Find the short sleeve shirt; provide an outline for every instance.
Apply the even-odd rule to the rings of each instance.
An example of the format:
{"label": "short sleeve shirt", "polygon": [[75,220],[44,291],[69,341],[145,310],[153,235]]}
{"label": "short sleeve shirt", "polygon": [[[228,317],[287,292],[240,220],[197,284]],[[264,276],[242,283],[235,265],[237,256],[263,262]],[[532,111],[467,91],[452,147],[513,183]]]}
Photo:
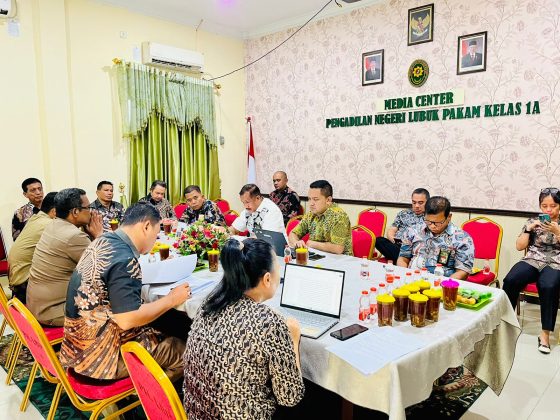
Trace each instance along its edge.
{"label": "short sleeve shirt", "polygon": [[[553,234],[545,230],[540,226],[536,226],[530,234],[529,243],[526,254],[523,259],[525,262],[538,269],[539,271],[548,266],[556,270],[560,270],[560,240]],[[523,227],[522,232],[525,232],[528,226],[538,220],[538,218],[529,218]]]}
{"label": "short sleeve shirt", "polygon": [[399,212],[391,226],[397,228],[397,231],[395,235],[395,239],[402,239],[404,232],[409,228],[418,229],[424,225],[424,214],[416,215],[411,209],[407,209]]}
{"label": "short sleeve shirt", "polygon": [[458,270],[462,270],[470,274],[472,270],[474,262],[474,244],[470,235],[453,224],[449,223],[446,229],[440,234],[435,237],[425,224],[419,229],[410,228],[406,230],[403,236],[402,243],[399,256],[411,260],[409,266],[412,268],[420,268],[425,266],[432,274],[437,264],[441,263],[444,269],[444,275],[449,276]]}
{"label": "short sleeve shirt", "polygon": [[205,222],[212,224],[223,226],[225,227],[226,225],[224,217],[221,211],[217,205],[210,200],[206,200],[203,205],[199,210],[193,210],[190,206],[186,208],[183,214],[180,219],[180,221],[188,224],[192,224],[199,220],[199,219],[203,215]]}
{"label": "short sleeve shirt", "polygon": [[124,215],[124,207],[119,202],[111,201],[110,205],[107,207],[104,206],[98,198],[92,203],[91,207],[99,212],[102,217],[103,229],[106,232],[111,231],[110,224],[109,222],[114,219],[121,223]]}
{"label": "short sleeve shirt", "polygon": [[132,340],[139,341],[149,352],[158,344],[159,336],[152,328],[145,326],[124,331],[112,320],[112,315],[137,310],[141,305],[142,274],[138,259],[139,254],[129,238],[122,230],[101,235],[85,251],[72,276],[68,289],[66,304],[65,333],[60,355],[63,366],[72,368],[77,372],[86,376],[98,379],[114,379],[117,371],[121,345]]}
{"label": "short sleeve shirt", "polygon": [[277,205],[267,198],[263,198],[263,200],[255,212],[250,213],[246,210],[242,211],[239,217],[238,216],[231,225],[238,231],[243,232],[247,229],[251,234],[255,228],[283,233],[285,230],[283,216]]}
{"label": "short sleeve shirt", "polygon": [[152,199],[150,194],[149,195],[139,200],[139,202],[146,202],[152,205],[157,209],[160,214],[161,219],[171,219],[176,220],[177,218],[173,208],[168,200],[164,198],[161,201],[157,202]]}
{"label": "short sleeve shirt", "polygon": [[333,203],[325,212],[320,215],[316,215],[312,213],[308,213],[304,215],[301,221],[292,231],[300,238],[309,233],[309,239],[313,241],[322,242],[329,242],[335,244],[344,246],[343,253],[347,255],[353,255],[352,246],[352,237],[350,220],[344,210],[337,205]]}

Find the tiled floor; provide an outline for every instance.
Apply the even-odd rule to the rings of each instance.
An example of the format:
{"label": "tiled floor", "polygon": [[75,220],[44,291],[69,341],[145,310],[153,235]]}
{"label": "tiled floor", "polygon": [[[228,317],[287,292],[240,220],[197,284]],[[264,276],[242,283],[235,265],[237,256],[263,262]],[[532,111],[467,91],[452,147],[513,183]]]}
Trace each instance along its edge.
{"label": "tiled floor", "polygon": [[[553,347],[551,355],[542,355],[537,350],[537,337],[540,331],[539,306],[530,304],[524,304],[523,332],[518,341],[514,365],[503,391],[499,398],[488,388],[461,419],[467,420],[512,420],[516,419],[545,420],[560,418],[560,403],[558,399],[560,395],[560,346],[556,345],[560,326],[557,320],[556,332],[554,337],[551,341]],[[43,418],[31,403],[26,412],[20,413],[19,408],[23,393],[13,384],[9,386],[5,385],[6,372],[0,368],[0,419],[12,419],[39,420]]]}

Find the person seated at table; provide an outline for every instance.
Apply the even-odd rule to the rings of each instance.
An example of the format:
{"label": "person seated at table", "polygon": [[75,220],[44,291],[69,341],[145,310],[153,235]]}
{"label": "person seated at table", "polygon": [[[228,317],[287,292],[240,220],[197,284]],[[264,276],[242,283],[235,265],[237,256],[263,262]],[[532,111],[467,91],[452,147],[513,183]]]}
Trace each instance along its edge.
{"label": "person seated at table", "polygon": [[296,192],[294,191],[287,185],[288,181],[287,174],[283,171],[276,171],[273,176],[273,183],[275,190],[270,193],[269,196],[272,202],[276,204],[282,212],[284,220],[285,226],[289,220],[294,217],[297,216],[300,208],[300,199]]}
{"label": "person seated at table", "polygon": [[272,298],[276,293],[280,280],[280,267],[271,245],[261,239],[248,239],[241,243],[231,238],[222,249],[220,257],[224,273],[222,280],[201,306],[194,319],[184,355],[184,407],[189,418],[198,419],[271,419],[277,404],[284,406],[294,406],[304,397],[304,387],[299,358],[300,326],[294,318],[286,319],[263,302]]}
{"label": "person seated at table", "polygon": [[[308,206],[309,212],[303,216],[301,221],[290,233],[288,239],[291,247],[308,247],[335,254],[340,254],[353,255],[352,246],[352,238],[350,221],[345,211],[333,202],[333,189],[330,183],[325,180],[319,180],[310,184],[310,188],[308,194]],[[309,239],[306,243],[300,239],[309,233]]]}
{"label": "person seated at table", "polygon": [[541,353],[549,354],[551,350],[549,336],[554,329],[559,305],[560,289],[560,229],[559,225],[560,201],[560,194],[558,188],[546,188],[540,191],[539,202],[541,212],[549,216],[550,221],[540,221],[538,217],[533,217],[528,219],[516,241],[516,247],[518,251],[527,250],[525,256],[513,266],[504,279],[503,289],[506,293],[514,310],[517,305],[520,292],[530,283],[536,283],[540,300],[542,330],[538,338],[538,349]]}
{"label": "person seated at table", "polygon": [[382,237],[377,238],[375,244],[376,249],[388,260],[396,262],[398,258],[404,232],[409,228],[417,229],[424,225],[425,207],[427,201],[430,197],[429,192],[423,188],[417,188],[412,193],[411,199],[412,203],[411,209],[406,209],[399,212],[391,226],[387,232],[386,238]]}
{"label": "person seated at table", "polygon": [[451,205],[447,198],[439,196],[429,198],[426,205],[425,223],[418,229],[411,227],[403,234],[399,257],[397,261],[398,266],[413,268],[421,268],[426,267],[432,274],[437,264],[442,264],[445,276],[465,280],[471,272],[474,262],[474,244],[469,234],[451,223]]}
{"label": "person seated at table", "polygon": [[12,239],[15,241],[29,219],[35,214],[39,213],[43,197],[43,187],[41,181],[36,178],[28,178],[23,181],[21,186],[22,188],[24,197],[28,200],[28,203],[17,209],[14,213],[12,220]]}
{"label": "person seated at table", "polygon": [[10,249],[8,256],[9,272],[9,286],[12,292],[12,296],[18,298],[22,303],[26,304],[26,297],[27,283],[33,255],[37,244],[46,226],[52,222],[55,217],[56,213],[54,201],[57,192],[50,192],[43,199],[40,212],[32,216],[27,222],[24,228]]}
{"label": "person seated at table", "polygon": [[97,198],[91,205],[92,209],[96,210],[102,216],[103,231],[111,231],[110,222],[112,220],[116,220],[120,223],[123,217],[124,209],[122,204],[113,200],[113,184],[109,181],[102,181],[98,183],[96,192]]}
{"label": "person seated at table", "polygon": [[166,182],[159,180],[155,180],[151,185],[150,189],[150,193],[145,197],[141,198],[138,202],[147,202],[154,206],[159,212],[161,219],[168,219],[177,220],[174,210],[169,201],[165,197],[167,186]]}
{"label": "person seated at table", "polygon": [[[120,346],[129,341],[136,341],[142,344],[173,382],[182,377],[182,357],[186,343],[176,336],[163,337],[150,324],[172,311],[175,306],[183,304],[191,295],[190,286],[184,283],[173,288],[169,294],[151,303],[143,303],[141,296],[142,282],[142,272],[139,260],[140,255],[150,251],[160,230],[160,214],[154,207],[145,203],[136,203],[127,209],[120,229],[106,234],[91,243],[85,251],[72,276],[67,292],[63,342],[60,353],[60,360],[64,367],[73,369],[79,374],[96,379],[113,380],[130,376],[120,353]],[[184,329],[188,329],[188,324],[183,324]]]}
{"label": "person seated at table", "polygon": [[218,206],[212,201],[205,198],[201,191],[200,187],[196,185],[191,185],[185,188],[184,193],[185,199],[188,206],[183,213],[179,220],[184,223],[191,224],[203,218],[204,221],[208,223],[225,227],[226,225],[224,217]]}
{"label": "person seated at table", "polygon": [[64,309],[68,284],[73,271],[82,254],[91,242],[90,237],[96,238],[102,235],[103,231],[101,220],[101,216],[90,208],[90,203],[84,190],[76,188],[68,188],[60,191],[55,197],[56,218],[45,228],[35,249],[29,274],[28,286],[26,296],[28,308],[41,324],[48,326],[62,326],[64,322]]}
{"label": "person seated at table", "polygon": [[263,197],[258,186],[254,184],[245,184],[239,192],[241,202],[244,206],[244,209],[239,216],[233,222],[229,229],[230,233],[235,235],[247,230],[252,234],[255,228],[260,229],[278,232],[285,232],[283,217],[279,208],[270,199]]}

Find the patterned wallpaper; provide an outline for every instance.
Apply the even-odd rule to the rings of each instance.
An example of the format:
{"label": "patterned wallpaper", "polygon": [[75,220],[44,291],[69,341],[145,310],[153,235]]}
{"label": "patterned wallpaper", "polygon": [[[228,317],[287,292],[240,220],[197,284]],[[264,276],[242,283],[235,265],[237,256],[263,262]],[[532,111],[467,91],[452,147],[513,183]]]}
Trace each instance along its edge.
{"label": "patterned wallpaper", "polygon": [[[306,195],[310,181],[323,178],[333,182],[336,198],[408,203],[411,189],[425,186],[434,194],[447,195],[455,206],[536,211],[538,191],[545,186],[560,186],[560,2],[553,0],[435,0],[434,41],[407,47],[408,9],[431,2],[392,0],[342,15],[313,22],[276,51],[247,69],[246,114],[252,116],[258,181],[264,191],[272,190],[272,175],[275,170],[286,170],[294,190]],[[445,91],[454,88],[465,89],[465,106],[508,102],[540,100],[541,114],[460,120],[325,129],[325,118],[375,114],[375,99]],[[457,36],[488,31],[487,71],[457,76]],[[385,49],[385,75],[383,84],[361,86],[361,53]],[[246,62],[251,61],[277,45],[296,29],[246,41]],[[427,60],[431,75],[424,86],[415,89],[407,80],[408,65],[417,58]]]}

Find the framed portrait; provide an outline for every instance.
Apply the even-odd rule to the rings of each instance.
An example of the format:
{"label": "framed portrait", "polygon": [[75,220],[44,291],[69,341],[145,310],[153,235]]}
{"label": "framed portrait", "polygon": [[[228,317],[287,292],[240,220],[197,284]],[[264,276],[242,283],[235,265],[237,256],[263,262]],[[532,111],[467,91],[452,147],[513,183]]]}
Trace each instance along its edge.
{"label": "framed portrait", "polygon": [[487,43],[487,31],[457,37],[458,38],[457,59],[457,74],[459,75],[469,73],[485,71],[486,69]]}
{"label": "framed portrait", "polygon": [[362,56],[362,86],[377,84],[383,83],[384,73],[384,49],[363,53]]}
{"label": "framed portrait", "polygon": [[429,42],[433,41],[434,11],[434,4],[430,4],[408,10],[408,46]]}

